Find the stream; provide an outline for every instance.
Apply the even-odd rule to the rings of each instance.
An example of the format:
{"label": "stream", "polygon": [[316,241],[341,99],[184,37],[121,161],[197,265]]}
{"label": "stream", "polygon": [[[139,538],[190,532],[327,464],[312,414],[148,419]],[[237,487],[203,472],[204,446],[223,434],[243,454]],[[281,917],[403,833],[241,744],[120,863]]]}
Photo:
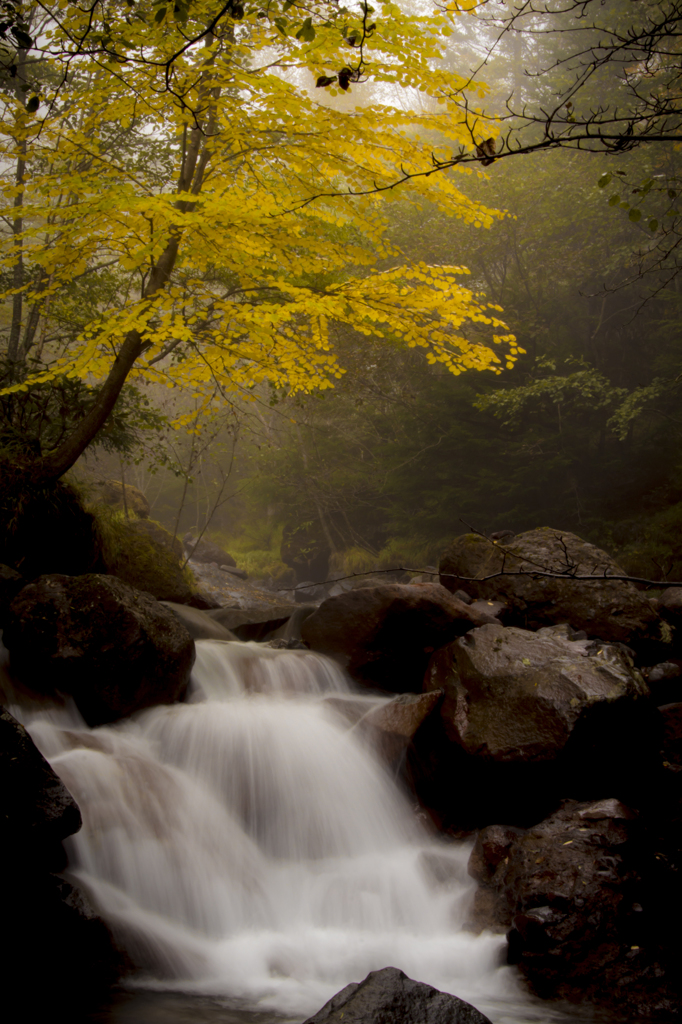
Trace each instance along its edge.
{"label": "stream", "polygon": [[42,710],[31,717],[12,707],[81,807],[84,827],[67,841],[70,872],[90,896],[137,969],[123,990],[91,1020],[108,1024],[255,1024],[305,1020],[346,984],[387,965],[473,1003],[496,1024],[593,1020],[586,1010],[580,1015],[530,999],[513,969],[504,965],[505,939],[498,934],[473,935],[464,928],[475,885],[465,871],[471,846],[435,838],[377,755],[338,712],[338,700],[365,701],[368,711],[387,698],[362,696],[333,661],[307,651],[274,650],[252,643],[199,641],[188,702],[153,708],[108,727],[89,729],[73,706]]}

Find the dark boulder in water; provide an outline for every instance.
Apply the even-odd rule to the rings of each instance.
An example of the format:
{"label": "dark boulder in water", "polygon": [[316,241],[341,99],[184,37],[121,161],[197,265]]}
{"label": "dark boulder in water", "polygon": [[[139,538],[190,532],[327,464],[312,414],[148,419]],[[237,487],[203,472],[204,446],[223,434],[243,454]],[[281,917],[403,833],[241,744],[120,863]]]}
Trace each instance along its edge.
{"label": "dark boulder in water", "polygon": [[573,641],[566,627],[545,628],[536,633],[516,628],[490,624],[475,630],[439,651],[432,659],[426,681],[428,689],[446,688],[446,697],[442,712],[448,736],[470,754],[494,761],[551,761],[561,754],[579,723],[588,720],[596,707],[608,704],[614,708],[626,705],[634,710],[635,701],[649,696],[648,686],[618,646],[586,640]]}
{"label": "dark boulder in water", "polygon": [[91,574],[77,577],[44,575],[22,589],[12,603],[3,641],[9,649],[11,672],[34,693],[52,696],[57,692],[73,696],[82,715],[91,726],[109,723],[148,706],[173,703],[184,695],[195,656],[194,641],[175,615],[152,597],[111,576]]}
{"label": "dark boulder in water", "polygon": [[370,973],[362,982],[349,984],[329,1001],[304,1024],[368,1024],[375,1021],[384,1024],[490,1024],[490,1020],[470,1004],[454,996],[440,991],[426,984],[412,980],[397,968],[389,967]]}
{"label": "dark boulder in water", "polygon": [[589,1000],[628,1012],[622,1019],[667,1021],[677,1019],[679,989],[676,941],[670,941],[677,926],[674,871],[668,875],[668,906],[645,877],[651,874],[650,862],[663,855],[643,839],[641,827],[630,810],[614,798],[588,804],[570,801],[547,819],[527,831],[494,825],[479,832],[468,869],[480,884],[472,910],[471,929],[508,930],[509,962],[517,964],[535,992],[543,998],[562,998],[574,1001]]}
{"label": "dark boulder in water", "polygon": [[[560,798],[597,799],[614,795],[637,802],[650,786],[659,761],[661,723],[644,680],[620,646],[573,638],[568,626],[546,627],[537,632],[490,624],[471,631],[434,654],[425,677],[424,690],[445,690],[439,721],[434,716],[416,738],[416,746],[410,755],[412,773],[419,796],[447,826],[468,830],[500,820],[513,825],[530,825],[552,812]],[[469,782],[464,792],[456,780],[464,777]]]}
{"label": "dark boulder in water", "polygon": [[3,893],[3,926],[6,939],[3,950],[3,971],[16,993],[23,992],[34,1014],[48,1010],[52,1017],[63,1007],[68,1007],[68,1016],[97,997],[117,978],[123,964],[108,931],[82,891],[57,873],[66,867],[62,840],[81,829],[81,814],[73,797],[38,750],[22,725],[6,710],[0,711],[0,858],[6,883]]}
{"label": "dark boulder in water", "polygon": [[438,584],[386,584],[378,586],[355,589],[326,600],[302,625],[302,638],[312,650],[332,656],[358,681],[393,692],[405,692],[418,690],[432,652],[476,626],[497,621],[487,614],[473,610]]}
{"label": "dark boulder in water", "polygon": [[2,848],[6,855],[13,852],[25,862],[27,857],[49,857],[62,840],[80,829],[81,819],[78,806],[60,779],[37,749],[24,727],[6,709],[0,709],[0,774],[2,811],[0,818]]}

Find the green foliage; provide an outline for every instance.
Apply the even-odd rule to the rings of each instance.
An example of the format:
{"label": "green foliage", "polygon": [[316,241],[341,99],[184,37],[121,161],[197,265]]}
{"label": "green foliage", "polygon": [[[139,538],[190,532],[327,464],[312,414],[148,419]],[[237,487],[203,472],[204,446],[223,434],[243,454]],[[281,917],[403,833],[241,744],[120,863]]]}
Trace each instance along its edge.
{"label": "green foliage", "polygon": [[[0,395],[0,447],[13,455],[38,455],[57,447],[89,409],[97,394],[96,389],[77,378],[60,377],[51,382],[40,384],[29,390]],[[108,452],[131,453],[137,449],[144,434],[151,432],[155,434],[166,425],[166,418],[151,405],[145,392],[130,384],[123,391],[117,405],[92,445]],[[16,378],[17,369],[5,359],[0,359],[0,393],[3,386]]]}
{"label": "green foliage", "polygon": [[682,500],[673,505],[627,523],[628,532],[635,537],[624,544],[618,552],[618,559],[629,574],[648,579],[664,580],[667,578],[675,580],[682,578]]}
{"label": "green foliage", "polygon": [[378,568],[378,559],[376,554],[362,548],[355,546],[333,554],[330,560],[330,571],[343,573],[349,575],[356,573],[370,572]]}
{"label": "green foliage", "polygon": [[[633,250],[641,229],[626,218],[614,217],[595,184],[595,165],[552,153],[541,162],[505,164],[505,171],[471,185],[471,191],[511,214],[486,232],[448,223],[435,207],[395,207],[392,236],[415,259],[447,262],[462,257],[471,267],[473,284],[506,308],[525,353],[515,369],[499,378],[472,374],[456,379],[423,364],[404,346],[387,353],[379,344],[348,333],[336,337],[348,373],[331,394],[280,402],[271,414],[262,413],[267,428],[239,469],[252,485],[243,500],[245,518],[267,504],[283,522],[320,523],[322,518],[338,550],[331,560],[336,571],[370,571],[376,566],[433,564],[446,540],[470,527],[489,532],[507,527],[518,532],[546,523],[578,533],[618,554],[628,545],[640,545],[646,561],[646,575],[658,574],[651,555],[659,561],[674,539],[658,512],[678,500],[674,478],[680,463],[680,427],[676,408],[682,361],[679,294],[667,287],[639,309],[650,292],[646,280],[631,284]],[[642,155],[627,156],[633,173],[655,172]]]}
{"label": "green foliage", "polygon": [[[535,413],[556,413],[557,408],[564,409],[564,415],[584,414],[589,411],[610,409],[628,394],[626,389],[614,387],[608,379],[591,366],[563,376],[548,376],[540,375],[557,368],[556,363],[550,360],[536,360],[536,371],[540,374],[528,384],[491,393],[477,400],[474,406],[483,411],[491,411],[505,427],[518,428],[524,420]],[[570,359],[563,362],[570,364],[577,361]],[[612,419],[615,423],[620,411]]]}

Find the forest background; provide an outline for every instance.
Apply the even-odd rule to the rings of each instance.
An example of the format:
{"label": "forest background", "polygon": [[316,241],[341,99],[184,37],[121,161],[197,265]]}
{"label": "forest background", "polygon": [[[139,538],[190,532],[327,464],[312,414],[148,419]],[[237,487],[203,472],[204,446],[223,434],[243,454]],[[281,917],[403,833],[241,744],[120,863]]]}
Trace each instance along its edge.
{"label": "forest background", "polygon": [[[441,359],[424,360],[423,345],[395,329],[374,336],[350,317],[329,320],[329,339],[344,371],[329,389],[292,387],[284,380],[254,379],[240,392],[226,393],[214,375],[198,389],[180,375],[169,390],[162,381],[137,379],[125,385],[116,411],[72,471],[86,489],[104,478],[123,478],[146,492],[154,517],[174,533],[208,530],[251,574],[278,576],[281,538],[296,532],[312,545],[323,540],[333,552],[332,568],[345,571],[433,563],[452,536],[467,529],[520,531],[542,525],[575,532],[613,552],[630,573],[664,579],[682,574],[682,463],[678,398],[682,367],[677,239],[680,144],[672,134],[642,146],[603,142],[591,154],[558,146],[493,161],[476,147],[483,136],[458,137],[471,159],[463,186],[472,209],[500,211],[491,217],[452,217],[446,197],[408,180],[380,207],[385,247],[376,262],[379,273],[394,265],[397,251],[407,266],[467,267],[474,301],[495,306],[517,339],[518,355],[503,371],[453,373]],[[573,106],[565,97],[575,74],[557,55],[581,52],[580,24],[564,21],[561,36],[535,12],[503,31],[511,4],[491,17],[483,5],[457,17],[433,66],[468,78],[474,69],[487,84],[490,116],[501,118],[496,134],[535,127],[525,114],[559,102],[570,130]],[[9,391],[3,400],[3,445],[49,451],[91,401],[96,382],[87,367],[79,374],[48,377],[27,391]],[[41,313],[51,332],[39,353],[45,365],[54,366],[90,323],[102,317],[111,280],[99,273],[69,279],[49,293],[60,324]],[[610,108],[635,64],[610,63],[601,79],[588,83],[587,111]],[[351,221],[326,225],[322,244],[366,254],[374,243]],[[407,116],[416,102],[415,123],[429,114],[428,97],[386,81],[377,87]],[[9,353],[16,302],[16,259],[5,263],[4,335]],[[326,98],[330,110],[360,110],[370,88],[361,81]],[[143,148],[134,159],[163,162],[162,146],[152,134]],[[615,25],[631,25],[631,3],[607,4]],[[348,272],[341,265],[325,270],[338,284]],[[461,167],[436,171],[444,181],[454,181]],[[433,128],[426,140],[437,153],[442,142]],[[5,383],[13,387],[17,366],[5,366]],[[8,245],[19,237],[6,217]],[[26,89],[21,102],[27,110],[33,93]],[[314,273],[299,283],[313,290]],[[7,74],[6,98],[16,86]],[[5,176],[17,185],[14,165]]]}

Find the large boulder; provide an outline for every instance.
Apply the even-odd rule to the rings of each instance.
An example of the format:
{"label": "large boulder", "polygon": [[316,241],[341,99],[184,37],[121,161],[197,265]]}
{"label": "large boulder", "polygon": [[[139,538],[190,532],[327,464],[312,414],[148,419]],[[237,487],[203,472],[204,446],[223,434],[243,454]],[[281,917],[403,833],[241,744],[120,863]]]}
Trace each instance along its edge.
{"label": "large boulder", "polygon": [[627,1019],[674,1020],[677,1006],[676,975],[680,974],[671,949],[666,950],[666,911],[649,888],[641,870],[650,871],[641,849],[641,831],[630,810],[614,798],[592,803],[566,802],[559,811],[527,831],[494,825],[479,832],[469,863],[469,872],[480,883],[474,902],[470,927],[476,932],[484,928],[508,932],[510,962],[517,964],[536,992],[544,998],[587,999],[627,1011]]}
{"label": "large boulder", "polygon": [[472,610],[438,584],[386,584],[352,591],[327,599],[302,625],[302,638],[313,650],[332,656],[359,682],[394,692],[407,692],[419,689],[424,672],[433,651],[476,626],[496,621],[484,613]]}
{"label": "large boulder", "polygon": [[[477,598],[500,600],[509,606],[515,625],[534,628],[567,621],[575,630],[585,630],[588,636],[608,641],[630,643],[660,637],[660,619],[650,601],[630,583],[603,578],[611,574],[623,575],[624,571],[607,553],[571,533],[545,528],[538,528],[501,542],[495,542],[476,534],[467,534],[456,538],[442,556],[439,567],[441,583],[453,592],[463,584]],[[573,579],[573,575],[595,575],[598,579],[585,581]],[[547,572],[562,574],[557,577],[547,577]]]}
{"label": "large boulder", "polygon": [[3,946],[3,970],[16,989],[31,993],[31,1009],[41,1019],[63,1008],[71,1016],[102,996],[105,989],[115,981],[122,965],[108,931],[80,890],[55,873],[65,870],[65,854],[61,841],[81,828],[81,813],[70,793],[35,746],[25,729],[4,709],[0,713],[0,856],[4,878],[12,881],[3,891],[3,926],[10,939]]}
{"label": "large boulder", "polygon": [[187,567],[182,565],[183,551],[181,543],[160,524],[150,520],[123,520],[100,515],[99,525],[102,538],[102,560],[105,571],[137,589],[151,594],[159,600],[171,601],[182,604],[194,604],[197,597],[197,588],[191,572]]}
{"label": "large boulder", "polygon": [[638,698],[649,697],[649,688],[626,654],[618,647],[594,641],[572,639],[567,626],[546,627],[535,633],[517,628],[490,624],[473,631],[437,652],[431,660],[425,684],[428,689],[446,689],[442,713],[448,737],[468,753],[494,761],[552,761],[563,751],[579,722],[587,720],[596,707],[624,702],[630,708]]}
{"label": "large boulder", "polygon": [[313,1016],[308,1019],[305,1024],[392,1024],[490,1024],[489,1020],[473,1006],[455,996],[441,992],[429,985],[412,980],[401,971],[391,966],[371,973],[361,983],[351,983],[335,995]]}
{"label": "large boulder", "polygon": [[142,708],[177,701],[185,692],[194,658],[194,641],[172,612],[146,593],[140,592],[114,577],[92,574],[76,577],[57,575],[42,576],[24,588],[13,601],[3,640],[10,652],[10,671],[35,694],[71,694],[88,724],[99,725],[122,718]]}
{"label": "large boulder", "polygon": [[[660,724],[643,678],[620,647],[594,641],[572,640],[568,626],[545,627],[536,633],[489,623],[435,652],[425,676],[424,690],[445,690],[438,730],[432,725],[420,739],[412,764],[417,790],[428,805],[456,817],[451,823],[466,828],[478,827],[498,818],[511,824],[527,824],[548,814],[561,797],[595,798],[615,793],[629,799],[639,798],[658,763]],[[454,784],[459,776],[468,780],[464,790]]]}
{"label": "large boulder", "polygon": [[[22,859],[38,857],[41,862],[53,855],[62,840],[80,829],[81,821],[79,808],[63,783],[37,749],[25,729],[4,707],[0,712],[0,802],[2,809],[0,824],[1,846],[5,856],[10,852],[20,854]],[[47,866],[59,869],[64,865],[51,863]]]}

